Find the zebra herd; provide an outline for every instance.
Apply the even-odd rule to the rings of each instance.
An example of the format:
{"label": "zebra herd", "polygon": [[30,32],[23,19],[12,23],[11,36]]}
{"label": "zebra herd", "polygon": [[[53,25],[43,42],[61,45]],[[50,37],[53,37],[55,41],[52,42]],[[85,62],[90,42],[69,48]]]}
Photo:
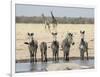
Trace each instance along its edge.
{"label": "zebra herd", "polygon": [[[25,42],[25,44],[27,44],[29,49],[30,55],[30,62],[35,62],[37,61],[36,54],[37,54],[37,50],[39,47],[40,45],[41,57],[41,61],[43,62],[47,62],[48,58],[47,60],[47,51],[48,49],[47,42],[44,41],[42,42],[41,43],[39,46],[37,40],[36,40],[33,38],[34,34],[35,33],[28,33],[29,42]],[[53,14],[52,10],[51,12],[51,16],[52,20],[51,23],[53,27],[53,32],[51,31],[51,27],[50,22],[45,16],[46,15],[42,14],[43,22],[45,26],[45,30],[47,28],[49,31],[51,35],[52,33],[53,38],[53,40],[51,44],[51,48],[52,52],[53,61],[55,61],[59,60],[59,49],[60,51],[59,47],[60,49],[59,41],[57,41],[57,36],[56,38],[57,34],[57,21]],[[76,44],[73,42],[73,33],[69,33],[71,32],[67,33],[66,38],[65,36],[65,40],[64,38],[61,44],[61,46],[63,53],[63,58],[64,60],[69,61],[69,54],[71,45],[72,45]],[[84,60],[84,54],[86,51],[87,59],[88,61],[88,44],[84,39],[85,31],[80,31],[81,36],[81,40],[79,45],[80,55],[81,60]]]}
{"label": "zebra herd", "polygon": [[[37,49],[40,48],[41,54],[41,61],[43,62],[47,62],[48,60],[47,51],[48,49],[47,42],[44,41],[40,43],[40,44],[39,46],[37,40],[35,40],[33,36],[34,36],[34,33],[28,33],[29,41],[30,42],[27,42],[23,43],[28,45],[28,47],[30,55],[30,62],[37,62],[37,56],[36,58],[37,53]],[[75,42],[73,42],[73,34],[69,32],[69,34],[68,32],[65,38],[65,40],[64,38],[61,44],[61,46],[63,53],[63,59],[67,61],[69,61],[69,57],[70,49],[71,45],[75,45]],[[84,60],[84,54],[86,51],[87,59],[88,61],[88,44],[84,39],[84,37],[85,31],[80,31],[81,36],[81,40],[79,45],[80,55],[80,59],[83,60]],[[59,61],[59,47],[60,49],[59,41],[58,41],[55,39],[54,39],[51,44],[51,47],[50,47],[52,51],[52,55],[53,59],[52,57],[53,61]],[[58,33],[54,34],[57,35],[57,34]]]}

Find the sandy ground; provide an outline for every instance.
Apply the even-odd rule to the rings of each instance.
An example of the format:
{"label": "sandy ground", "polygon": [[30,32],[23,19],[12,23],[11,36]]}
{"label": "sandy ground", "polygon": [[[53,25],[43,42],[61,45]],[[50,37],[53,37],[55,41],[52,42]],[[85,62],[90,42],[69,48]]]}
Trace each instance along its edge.
{"label": "sandy ground", "polygon": [[[31,58],[29,56],[29,51],[27,45],[26,45],[23,43],[27,41],[27,32],[32,32],[36,35],[34,35],[36,41],[37,39],[39,46],[42,41],[46,41],[48,43],[48,47],[50,46],[53,39],[51,34],[48,32],[49,31],[44,29],[44,25],[42,24],[18,24],[17,22],[16,27],[16,60],[22,60]],[[85,30],[86,34],[85,32],[85,39],[88,43],[89,47],[89,56],[94,57],[94,51],[95,53],[94,48],[94,24],[58,24],[57,31],[58,31],[57,40],[59,41],[60,45],[65,36],[67,32],[72,32],[74,35],[74,39],[73,37],[75,44],[74,46],[71,46],[70,53],[70,57],[79,57],[80,55],[79,51],[80,35],[80,30]],[[47,52],[48,58],[51,58],[52,57],[52,53],[51,48],[48,48]],[[41,52],[40,54],[40,49],[38,48],[37,54],[37,58],[38,58],[42,57],[40,56]],[[61,51],[59,51],[59,56],[62,57],[63,57],[63,52]]]}

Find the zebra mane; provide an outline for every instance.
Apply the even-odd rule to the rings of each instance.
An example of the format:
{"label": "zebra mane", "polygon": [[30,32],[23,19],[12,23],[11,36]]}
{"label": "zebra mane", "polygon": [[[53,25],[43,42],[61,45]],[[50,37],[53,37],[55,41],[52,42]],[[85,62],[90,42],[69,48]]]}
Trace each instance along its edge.
{"label": "zebra mane", "polygon": [[33,39],[30,43],[31,46],[34,46],[35,42]]}
{"label": "zebra mane", "polygon": [[81,44],[83,44],[84,46],[85,42],[83,38],[81,40]]}

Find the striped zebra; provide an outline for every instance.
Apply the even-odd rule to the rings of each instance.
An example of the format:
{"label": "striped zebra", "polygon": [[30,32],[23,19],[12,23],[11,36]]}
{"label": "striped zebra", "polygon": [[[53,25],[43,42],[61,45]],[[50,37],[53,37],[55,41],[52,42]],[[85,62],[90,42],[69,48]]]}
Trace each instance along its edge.
{"label": "striped zebra", "polygon": [[81,40],[79,45],[80,55],[81,60],[84,60],[84,54],[86,51],[87,59],[88,61],[88,44],[84,39],[85,31],[80,31],[81,36]]}
{"label": "striped zebra", "polygon": [[33,37],[34,33],[28,33],[28,42],[23,43],[28,45],[28,47],[30,55],[30,62],[36,62],[37,60],[36,56],[37,52],[38,44],[37,39],[36,41]]}

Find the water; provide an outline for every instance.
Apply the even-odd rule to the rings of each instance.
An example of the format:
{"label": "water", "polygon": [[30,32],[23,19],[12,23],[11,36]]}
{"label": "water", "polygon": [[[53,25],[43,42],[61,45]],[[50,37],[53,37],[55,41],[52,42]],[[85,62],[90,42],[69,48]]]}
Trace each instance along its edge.
{"label": "water", "polygon": [[[80,69],[90,69],[94,68],[94,59],[89,59],[91,60],[86,61],[88,60],[80,61],[82,60],[71,60],[68,62],[61,60],[58,61],[60,62],[56,62],[50,61],[46,63],[42,62],[38,62],[33,64],[31,63],[16,63],[16,73],[25,72],[35,72],[46,71],[50,71],[46,69],[48,66],[48,65],[57,64],[65,63],[69,64],[67,63],[76,64],[80,66]],[[56,67],[51,67],[54,68]]]}

